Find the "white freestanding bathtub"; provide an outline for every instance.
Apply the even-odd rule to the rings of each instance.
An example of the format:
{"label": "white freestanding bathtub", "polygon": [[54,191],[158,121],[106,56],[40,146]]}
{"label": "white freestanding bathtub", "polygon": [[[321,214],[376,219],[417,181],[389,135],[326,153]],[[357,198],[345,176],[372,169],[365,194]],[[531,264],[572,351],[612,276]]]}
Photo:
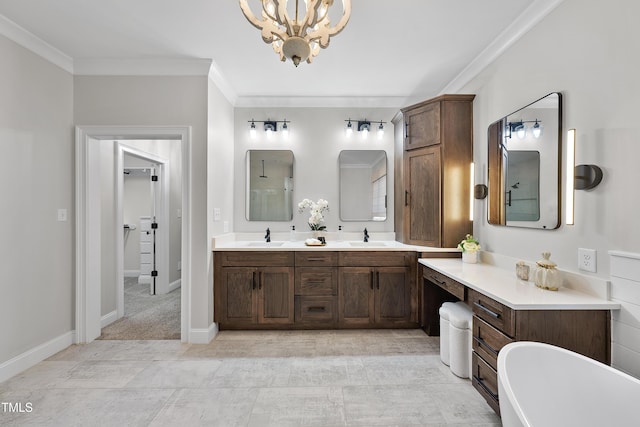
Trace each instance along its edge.
{"label": "white freestanding bathtub", "polygon": [[640,426],[640,380],[608,366],[579,354],[556,346],[534,342],[514,342],[503,347],[498,354],[498,379],[499,403],[503,426],[551,427],[586,426],[602,427],[607,426]]}

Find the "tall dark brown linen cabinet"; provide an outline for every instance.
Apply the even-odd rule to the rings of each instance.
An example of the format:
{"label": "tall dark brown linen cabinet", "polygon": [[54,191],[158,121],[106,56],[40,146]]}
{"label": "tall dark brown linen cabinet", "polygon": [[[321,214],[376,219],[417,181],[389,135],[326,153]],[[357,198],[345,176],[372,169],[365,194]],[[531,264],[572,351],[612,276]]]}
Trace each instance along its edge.
{"label": "tall dark brown linen cabinet", "polygon": [[476,95],[443,95],[402,109],[404,131],[403,138],[403,160],[401,168],[396,168],[395,182],[402,183],[402,191],[396,191],[396,204],[403,206],[402,215],[396,217],[395,230],[402,230],[401,239],[404,243],[436,247],[455,247],[467,233],[472,233],[472,221],[470,217],[470,168],[473,161],[473,100]]}

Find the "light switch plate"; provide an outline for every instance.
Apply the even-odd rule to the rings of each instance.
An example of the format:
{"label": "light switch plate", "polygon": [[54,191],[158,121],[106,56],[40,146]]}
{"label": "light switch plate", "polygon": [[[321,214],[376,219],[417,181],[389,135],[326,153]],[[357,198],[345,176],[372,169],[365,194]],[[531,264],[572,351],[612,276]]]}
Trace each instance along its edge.
{"label": "light switch plate", "polygon": [[591,249],[579,248],[578,251],[578,268],[581,270],[595,273],[597,270],[597,259],[596,250]]}
{"label": "light switch plate", "polygon": [[214,221],[220,221],[221,219],[221,209],[219,208],[214,208]]}
{"label": "light switch plate", "polygon": [[61,222],[63,222],[67,221],[67,209],[62,209],[62,208],[57,210],[57,220]]}

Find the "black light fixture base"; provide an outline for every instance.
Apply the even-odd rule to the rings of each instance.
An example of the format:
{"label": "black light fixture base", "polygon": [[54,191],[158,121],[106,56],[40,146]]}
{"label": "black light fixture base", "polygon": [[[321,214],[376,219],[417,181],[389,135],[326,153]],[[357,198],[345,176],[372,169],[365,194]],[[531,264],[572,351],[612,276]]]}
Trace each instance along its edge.
{"label": "black light fixture base", "polygon": [[588,165],[577,165],[575,168],[574,177],[575,181],[574,188],[577,190],[589,190],[594,188],[602,182],[603,174],[602,170],[599,166],[593,165]]}

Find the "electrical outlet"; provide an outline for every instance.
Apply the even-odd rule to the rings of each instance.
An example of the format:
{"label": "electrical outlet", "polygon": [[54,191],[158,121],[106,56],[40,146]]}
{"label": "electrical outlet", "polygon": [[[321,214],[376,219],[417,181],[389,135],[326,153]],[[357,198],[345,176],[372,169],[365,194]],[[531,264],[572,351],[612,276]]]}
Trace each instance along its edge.
{"label": "electrical outlet", "polygon": [[57,220],[61,222],[63,222],[67,221],[67,209],[60,208],[62,209],[58,209],[57,214]]}
{"label": "electrical outlet", "polygon": [[221,209],[219,208],[214,208],[214,221],[220,221],[221,219]]}
{"label": "electrical outlet", "polygon": [[579,248],[578,251],[578,268],[581,270],[595,273],[597,270],[597,265],[596,250],[591,249]]}

